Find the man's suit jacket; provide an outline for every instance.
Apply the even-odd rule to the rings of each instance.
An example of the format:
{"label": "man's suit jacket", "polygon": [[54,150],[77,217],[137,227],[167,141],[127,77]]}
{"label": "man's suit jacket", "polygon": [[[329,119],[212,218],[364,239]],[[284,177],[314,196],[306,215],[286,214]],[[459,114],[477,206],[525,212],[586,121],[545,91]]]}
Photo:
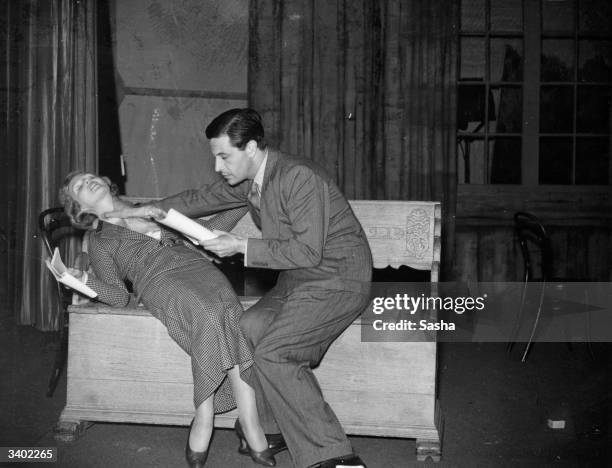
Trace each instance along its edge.
{"label": "man's suit jacket", "polygon": [[172,196],[158,202],[158,206],[166,210],[173,208],[189,216],[200,216],[227,209],[248,205],[255,222],[262,231],[262,239],[248,239],[245,262],[247,266],[281,270],[278,282],[292,288],[307,284],[312,287],[316,284],[328,289],[352,290],[359,292],[368,292],[372,265],[371,255],[365,234],[346,199],[332,180],[321,168],[309,160],[292,157],[270,149],[263,179],[260,211],[256,210],[248,201],[251,179],[233,187],[223,180]]}

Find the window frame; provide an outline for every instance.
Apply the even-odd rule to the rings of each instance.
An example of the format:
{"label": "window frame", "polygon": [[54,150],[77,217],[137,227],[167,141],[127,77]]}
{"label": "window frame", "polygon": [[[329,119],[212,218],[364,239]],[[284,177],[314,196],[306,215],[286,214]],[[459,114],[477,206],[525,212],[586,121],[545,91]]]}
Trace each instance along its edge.
{"label": "window frame", "polygon": [[[606,83],[581,83],[578,78],[578,57],[580,40],[592,36],[579,31],[578,4],[579,0],[574,0],[572,5],[575,23],[573,32],[558,33],[544,30],[543,23],[542,3],[546,0],[522,0],[523,27],[522,32],[491,30],[488,26],[491,22],[491,0],[485,0],[485,31],[480,31],[459,29],[459,45],[462,38],[476,37],[483,38],[485,45],[485,76],[483,81],[477,80],[472,81],[461,78],[461,53],[458,54],[457,64],[459,72],[457,83],[457,87],[480,84],[485,86],[485,99],[488,99],[490,89],[502,86],[519,86],[522,91],[522,133],[499,133],[488,131],[488,118],[489,106],[485,104],[485,131],[474,137],[487,145],[491,138],[520,137],[521,143],[521,175],[519,184],[495,184],[490,182],[490,167],[491,155],[488,148],[484,148],[482,166],[482,183],[466,182],[458,180],[459,189],[464,186],[526,186],[531,188],[542,187],[557,187],[561,186],[574,187],[610,188],[612,184],[612,128],[608,135],[610,141],[608,159],[608,185],[584,184],[576,185],[576,155],[577,139],[584,134],[577,132],[576,123],[577,106],[576,95],[578,88],[585,85],[601,86]],[[556,85],[572,86],[574,97],[574,104],[572,133],[544,134],[540,132],[540,103],[542,86]],[[562,137],[570,137],[572,142],[571,184],[543,184],[539,183],[540,165],[540,139],[547,136]],[[514,82],[492,81],[490,74],[490,40],[497,37],[521,38],[523,42],[522,52],[523,68],[522,82]],[[541,81],[541,56],[543,39],[562,37],[574,40],[574,75],[571,80],[561,83]],[[459,142],[461,138],[471,138],[468,132],[457,129],[457,156],[458,166],[461,155]],[[612,35],[603,33],[594,35],[598,39],[612,39]],[[612,115],[609,123],[612,127]]]}
{"label": "window frame", "polygon": [[[529,211],[556,225],[579,226],[603,226],[612,229],[612,185],[573,185],[539,184],[539,129],[541,53],[542,41],[542,0],[523,0],[523,89],[522,114],[523,121],[521,163],[521,184],[462,183],[458,179],[456,214],[457,224],[462,228],[505,226],[512,226],[512,215],[517,211]],[[610,180],[612,183],[612,118],[611,116],[610,157]],[[526,92],[526,83],[535,83],[535,92]],[[458,70],[461,70],[460,53],[457,59]],[[461,155],[457,144],[457,162]],[[458,38],[462,37],[463,31],[459,27]],[[487,22],[490,9],[487,5]],[[458,73],[457,87],[461,82]],[[526,66],[527,63],[534,63],[533,67]]]}

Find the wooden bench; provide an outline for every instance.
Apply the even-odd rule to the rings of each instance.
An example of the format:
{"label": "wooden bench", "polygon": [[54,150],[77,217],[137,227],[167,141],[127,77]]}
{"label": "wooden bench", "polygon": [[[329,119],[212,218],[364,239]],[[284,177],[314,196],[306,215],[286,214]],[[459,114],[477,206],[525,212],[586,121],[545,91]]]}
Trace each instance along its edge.
{"label": "wooden bench", "polygon": [[[164,326],[143,307],[115,308],[95,303],[70,306],[69,349],[67,373],[67,402],[56,429],[56,440],[73,441],[89,422],[96,421],[175,425],[188,425],[193,414],[191,365],[189,358],[168,335]],[[327,401],[331,405],[348,434],[416,439],[417,459],[422,460],[428,457],[440,460],[442,420],[436,396],[436,370],[437,346],[435,342],[361,342],[361,320],[357,319],[333,344],[315,372]],[[438,202],[402,201],[351,201],[352,206],[368,237],[376,268],[407,266],[420,270],[430,270],[432,283],[438,282],[440,251],[440,206]],[[260,233],[247,214],[233,231],[252,237],[259,237]],[[215,427],[233,428],[236,410],[215,416]],[[257,297],[241,297],[245,309],[257,301]]]}

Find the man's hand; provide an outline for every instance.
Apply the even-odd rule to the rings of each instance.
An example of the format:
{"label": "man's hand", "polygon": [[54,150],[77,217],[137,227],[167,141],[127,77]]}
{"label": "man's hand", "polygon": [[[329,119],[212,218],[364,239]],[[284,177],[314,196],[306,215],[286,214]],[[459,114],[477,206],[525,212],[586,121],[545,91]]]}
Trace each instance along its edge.
{"label": "man's hand", "polygon": [[141,205],[143,206],[127,207],[104,213],[104,217],[107,219],[116,218],[130,218],[134,217],[143,218],[164,219],[167,213],[162,209],[152,205]]}
{"label": "man's hand", "polygon": [[247,241],[246,238],[222,231],[214,230],[213,232],[219,236],[215,238],[207,240],[200,240],[199,242],[201,246],[221,257],[225,257],[234,255],[238,253],[245,253]]}

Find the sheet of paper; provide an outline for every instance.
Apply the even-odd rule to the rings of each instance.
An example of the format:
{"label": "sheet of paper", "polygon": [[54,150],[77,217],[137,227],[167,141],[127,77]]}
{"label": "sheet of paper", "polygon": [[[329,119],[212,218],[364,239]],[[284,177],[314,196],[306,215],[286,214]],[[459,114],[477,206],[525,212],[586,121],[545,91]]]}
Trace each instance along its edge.
{"label": "sheet of paper", "polygon": [[218,237],[218,236],[208,229],[182,214],[174,209],[170,209],[165,218],[157,221],[163,224],[182,233],[193,240],[194,239],[199,241],[212,239]]}
{"label": "sheet of paper", "polygon": [[69,273],[61,258],[58,248],[55,249],[51,260],[46,259],[46,265],[56,279],[56,280],[69,287],[91,298],[95,298],[98,294],[84,283]]}

